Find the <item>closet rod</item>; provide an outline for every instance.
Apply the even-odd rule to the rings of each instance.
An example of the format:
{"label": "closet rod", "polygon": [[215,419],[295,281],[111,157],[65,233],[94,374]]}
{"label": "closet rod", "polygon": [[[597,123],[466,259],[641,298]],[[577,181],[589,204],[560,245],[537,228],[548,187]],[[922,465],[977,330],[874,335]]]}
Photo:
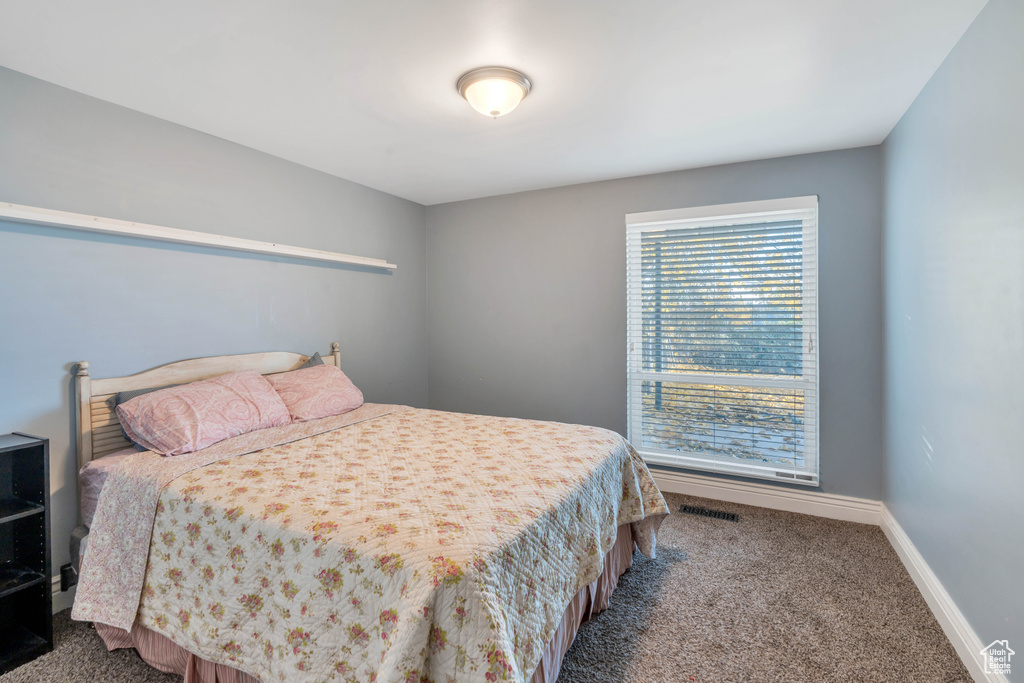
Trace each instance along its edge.
{"label": "closet rod", "polygon": [[375,268],[394,270],[397,266],[384,260],[281,244],[159,226],[0,202],[0,220],[4,220],[100,233],[134,237],[174,243],[205,246],[237,251],[287,256],[302,259],[359,265]]}

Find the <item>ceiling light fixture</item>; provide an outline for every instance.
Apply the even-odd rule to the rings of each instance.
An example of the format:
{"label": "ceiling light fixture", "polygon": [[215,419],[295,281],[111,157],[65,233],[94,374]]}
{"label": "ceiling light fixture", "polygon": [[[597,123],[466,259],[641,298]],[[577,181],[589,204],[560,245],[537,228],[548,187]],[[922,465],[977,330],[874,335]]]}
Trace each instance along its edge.
{"label": "ceiling light fixture", "polygon": [[532,82],[525,74],[512,69],[501,67],[485,67],[472,70],[460,77],[457,83],[457,90],[471,105],[474,109],[482,114],[496,118],[513,111],[532,89]]}

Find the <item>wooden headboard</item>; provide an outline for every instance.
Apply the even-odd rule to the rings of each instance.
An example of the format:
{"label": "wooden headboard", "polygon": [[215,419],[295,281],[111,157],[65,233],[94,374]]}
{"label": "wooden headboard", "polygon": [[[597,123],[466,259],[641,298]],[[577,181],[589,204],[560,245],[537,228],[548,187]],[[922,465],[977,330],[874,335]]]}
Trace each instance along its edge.
{"label": "wooden headboard", "polygon": [[[132,445],[123,436],[118,418],[107,402],[110,397],[118,392],[193,382],[233,372],[256,370],[262,374],[271,374],[295,369],[308,360],[309,356],[290,352],[268,352],[247,354],[208,357],[177,361],[127,376],[98,379],[89,376],[89,362],[78,362],[75,377],[77,404],[77,445],[79,469],[92,460]],[[331,353],[323,358],[325,364],[340,367],[340,345],[336,342],[331,345]]]}

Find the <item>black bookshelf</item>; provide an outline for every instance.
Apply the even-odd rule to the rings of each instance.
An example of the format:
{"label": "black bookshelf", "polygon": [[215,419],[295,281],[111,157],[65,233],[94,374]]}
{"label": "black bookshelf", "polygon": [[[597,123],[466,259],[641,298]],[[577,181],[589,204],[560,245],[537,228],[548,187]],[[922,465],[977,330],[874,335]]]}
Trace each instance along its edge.
{"label": "black bookshelf", "polygon": [[0,675],[53,649],[52,620],[48,440],[20,433],[0,435]]}

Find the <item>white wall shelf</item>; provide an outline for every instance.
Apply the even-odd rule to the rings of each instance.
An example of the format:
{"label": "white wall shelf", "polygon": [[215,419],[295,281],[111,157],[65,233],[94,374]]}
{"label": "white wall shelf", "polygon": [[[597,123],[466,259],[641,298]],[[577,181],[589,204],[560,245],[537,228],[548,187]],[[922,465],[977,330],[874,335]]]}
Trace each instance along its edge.
{"label": "white wall shelf", "polygon": [[146,224],[0,202],[0,220],[4,220],[105,234],[119,235],[166,242],[211,247],[235,251],[285,256],[316,261],[357,265],[394,271],[398,266],[381,259],[356,256],[340,253],[174,228]]}

